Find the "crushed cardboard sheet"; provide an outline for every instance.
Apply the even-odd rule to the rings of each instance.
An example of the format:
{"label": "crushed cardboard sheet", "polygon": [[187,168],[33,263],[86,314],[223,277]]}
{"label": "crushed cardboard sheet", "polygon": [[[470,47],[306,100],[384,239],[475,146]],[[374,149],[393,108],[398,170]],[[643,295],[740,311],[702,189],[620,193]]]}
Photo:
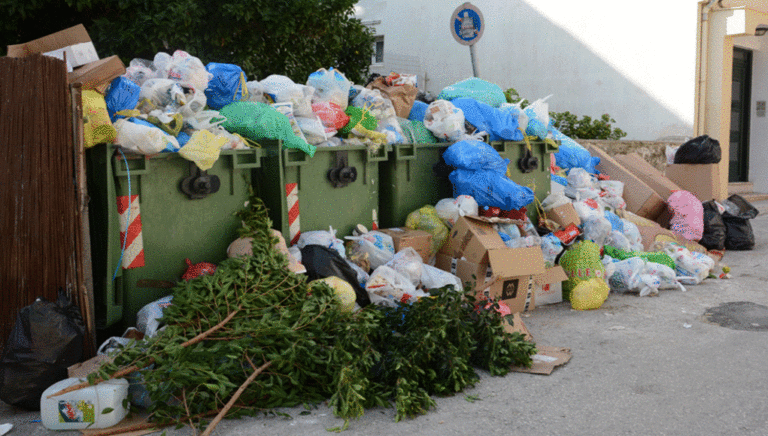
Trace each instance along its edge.
{"label": "crushed cardboard sheet", "polygon": [[550,375],[556,367],[563,365],[569,361],[571,357],[571,350],[567,348],[536,345],[538,353],[532,357],[533,362],[531,368],[513,366],[512,371],[535,374]]}
{"label": "crushed cardboard sheet", "polygon": [[[159,432],[162,430],[158,428],[154,429],[129,431],[128,429],[133,426],[147,422],[147,416],[136,415],[125,419],[116,425],[110,428],[110,430],[115,431],[122,429],[126,429],[126,431],[112,434],[115,436],[141,436]],[[84,429],[80,431],[83,436],[89,436],[97,434],[104,431],[104,429]]]}

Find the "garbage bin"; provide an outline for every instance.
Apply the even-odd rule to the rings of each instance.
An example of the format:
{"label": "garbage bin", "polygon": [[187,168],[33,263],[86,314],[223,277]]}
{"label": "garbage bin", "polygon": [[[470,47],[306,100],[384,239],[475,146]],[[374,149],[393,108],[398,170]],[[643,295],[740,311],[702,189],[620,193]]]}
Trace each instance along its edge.
{"label": "garbage bin", "polygon": [[450,144],[446,143],[426,143],[424,144],[396,144],[391,146],[389,158],[381,163],[380,168],[381,183],[380,190],[380,223],[382,228],[399,227],[404,226],[408,214],[428,204],[435,205],[440,199],[453,197],[453,187],[448,177],[452,168],[447,166],[442,158],[442,154]]}
{"label": "garbage bin", "polygon": [[547,142],[540,140],[532,140],[528,141],[497,141],[490,144],[504,158],[511,159],[508,168],[510,179],[519,185],[528,187],[532,189],[536,200],[527,207],[527,214],[534,224],[538,222],[538,209],[536,205],[536,201],[540,202],[549,195],[551,188],[550,168],[551,158],[550,154],[558,151],[559,147],[556,143]]}
{"label": "garbage bin", "polygon": [[327,230],[333,226],[339,238],[350,235],[355,225],[362,224],[369,228],[378,220],[379,196],[379,162],[387,159],[387,147],[381,147],[378,152],[372,152],[364,146],[319,147],[312,158],[296,149],[282,149],[279,142],[264,145],[261,168],[255,172],[255,186],[257,195],[264,200],[274,227],[282,232],[289,243],[295,243],[300,231]]}
{"label": "garbage bin", "polygon": [[[134,326],[139,308],[170,293],[186,269],[186,257],[193,263],[204,262],[217,263],[225,259],[227,246],[236,238],[240,220],[233,214],[242,209],[249,196],[253,168],[260,167],[261,149],[222,151],[220,157],[211,169],[201,173],[196,165],[175,153],[161,153],[150,157],[136,154],[122,154],[113,146],[100,145],[87,151],[87,175],[90,200],[89,211],[97,327],[101,329],[115,325]],[[132,199],[138,200],[141,238],[143,243],[144,266],[127,269],[120,267],[122,252],[124,261],[138,254],[133,251],[123,253],[120,238],[120,218],[117,206],[117,197],[130,195]],[[138,230],[137,217],[125,216],[134,226],[133,231]]]}

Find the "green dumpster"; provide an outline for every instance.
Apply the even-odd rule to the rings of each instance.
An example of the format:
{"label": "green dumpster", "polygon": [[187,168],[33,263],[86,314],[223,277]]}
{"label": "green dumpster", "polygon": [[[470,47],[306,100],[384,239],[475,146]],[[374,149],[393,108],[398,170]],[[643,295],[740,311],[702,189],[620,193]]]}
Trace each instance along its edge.
{"label": "green dumpster", "polygon": [[[194,164],[175,153],[163,153],[152,156],[122,153],[112,146],[100,145],[87,151],[87,164],[91,242],[97,321],[99,328],[135,325],[136,314],[144,305],[169,294],[187,268],[186,258],[193,263],[208,262],[216,264],[225,259],[227,246],[236,238],[240,221],[233,214],[242,209],[249,196],[252,169],[260,166],[261,149],[223,151],[213,168],[201,173]],[[124,253],[120,238],[120,218],[117,206],[118,197],[130,195],[138,200],[144,266],[127,269],[118,266],[121,262],[121,254],[127,262],[137,254],[127,249]],[[124,217],[137,226],[136,217]]]}
{"label": "green dumpster", "polygon": [[364,146],[319,147],[312,158],[296,149],[281,149],[279,142],[264,147],[261,168],[254,172],[256,193],[266,204],[273,227],[281,231],[289,243],[296,241],[300,231],[328,230],[332,226],[339,238],[350,235],[355,225],[360,224],[370,228],[373,222],[378,220],[379,196],[379,162],[387,160],[387,150],[384,146],[374,153]]}
{"label": "green dumpster", "polygon": [[446,143],[400,144],[392,145],[388,160],[380,164],[381,183],[380,200],[380,223],[382,228],[403,227],[408,214],[426,205],[435,205],[440,199],[453,197],[453,186],[448,178],[451,168],[446,165],[442,159],[442,154],[450,144]]}
{"label": "green dumpster", "polygon": [[536,201],[540,202],[549,195],[551,179],[550,174],[550,153],[556,153],[559,145],[539,140],[529,140],[530,149],[525,141],[497,141],[490,143],[503,158],[511,159],[507,170],[511,180],[518,184],[532,189],[536,200],[531,204],[527,206],[527,214],[534,224],[538,222],[538,210]]}

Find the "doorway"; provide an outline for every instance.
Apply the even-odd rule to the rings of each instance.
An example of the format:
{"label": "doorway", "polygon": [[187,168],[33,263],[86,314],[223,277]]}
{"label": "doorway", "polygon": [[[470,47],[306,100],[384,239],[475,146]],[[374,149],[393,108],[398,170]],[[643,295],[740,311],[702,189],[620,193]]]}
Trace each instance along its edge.
{"label": "doorway", "polygon": [[729,182],[748,182],[748,176],[749,137],[752,65],[752,51],[740,48],[734,48],[733,56],[731,113],[729,147]]}

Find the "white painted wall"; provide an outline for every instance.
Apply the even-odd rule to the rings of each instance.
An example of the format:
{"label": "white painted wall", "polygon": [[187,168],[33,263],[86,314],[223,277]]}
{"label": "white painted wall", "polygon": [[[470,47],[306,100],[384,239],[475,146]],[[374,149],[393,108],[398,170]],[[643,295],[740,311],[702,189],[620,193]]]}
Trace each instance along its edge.
{"label": "white painted wall", "polygon": [[[669,0],[665,2],[630,2],[611,0],[472,0],[484,15],[486,29],[476,48],[480,77],[506,88],[515,88],[525,99],[534,100],[552,94],[550,109],[595,117],[607,112],[617,121],[615,125],[628,133],[627,139],[652,140],[671,135],[690,136],[693,132],[697,1],[693,0]],[[358,15],[364,22],[381,21],[373,26],[378,35],[384,35],[385,56],[383,65],[371,69],[375,72],[387,73],[391,70],[426,74],[425,89],[436,94],[444,87],[472,75],[469,48],[458,44],[450,35],[449,20],[452,12],[463,0],[448,1],[408,0],[360,0],[358,4]]]}
{"label": "white painted wall", "polygon": [[763,38],[752,38],[752,41],[758,43],[745,47],[753,50],[753,67],[750,118],[750,148],[748,180],[754,183],[754,192],[768,192],[768,155],[765,151],[768,145],[768,115],[764,117],[757,117],[756,106],[756,101],[768,101],[768,90],[763,84],[768,83],[768,41],[763,42]]}

